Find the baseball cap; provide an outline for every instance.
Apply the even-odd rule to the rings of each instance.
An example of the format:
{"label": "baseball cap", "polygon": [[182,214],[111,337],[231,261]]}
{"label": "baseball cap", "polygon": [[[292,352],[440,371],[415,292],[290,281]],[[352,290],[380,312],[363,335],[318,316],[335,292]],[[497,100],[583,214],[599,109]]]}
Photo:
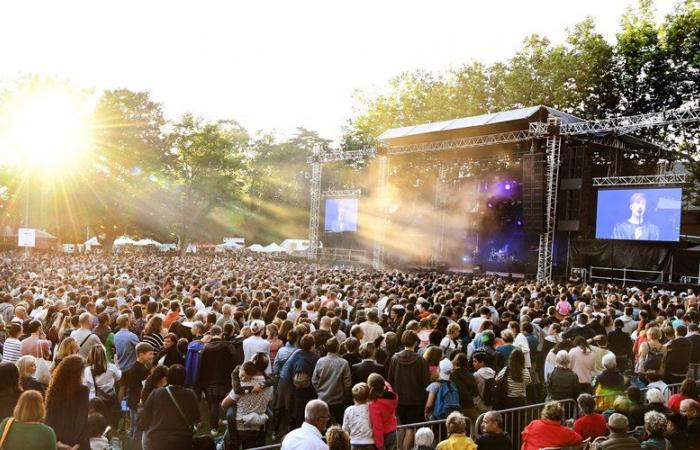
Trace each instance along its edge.
{"label": "baseball cap", "polygon": [[444,359],[440,361],[439,366],[439,378],[442,380],[449,380],[454,367],[452,363],[452,362],[447,359]]}

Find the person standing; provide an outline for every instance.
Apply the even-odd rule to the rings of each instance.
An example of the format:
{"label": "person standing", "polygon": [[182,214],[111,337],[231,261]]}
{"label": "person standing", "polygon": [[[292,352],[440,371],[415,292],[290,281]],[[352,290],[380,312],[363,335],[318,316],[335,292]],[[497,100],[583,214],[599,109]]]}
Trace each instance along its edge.
{"label": "person standing", "polygon": [[349,364],[342,358],[338,354],[340,345],[337,338],[333,337],[325,342],[326,356],[320,358],[317,362],[312,375],[312,384],[317,393],[319,399],[324,401],[328,406],[334,423],[338,424],[342,424],[344,411],[345,401],[352,386],[352,379]]}
{"label": "person standing", "polygon": [[[255,354],[260,353],[265,353],[269,361],[270,353],[270,342],[260,336],[265,330],[265,322],[261,320],[254,320],[250,326],[252,335],[244,340],[243,343],[244,361],[250,361]],[[271,366],[268,362],[268,366],[264,372],[268,375],[272,372]]]}
{"label": "person standing", "polygon": [[313,336],[306,334],[300,339],[300,350],[292,355],[284,366],[280,378],[292,380],[293,418],[295,427],[301,426],[303,422],[305,405],[314,398],[316,394],[312,382],[312,378],[315,366],[319,358],[318,354],[315,353],[314,340]]}
{"label": "person standing", "polygon": [[39,392],[30,390],[22,393],[11,418],[4,419],[0,425],[0,436],[6,436],[2,446],[2,450],[57,450],[56,436],[53,429],[40,422],[44,419],[45,411],[43,399]]}
{"label": "person standing", "polygon": [[54,430],[58,443],[71,447],[76,446],[78,450],[90,450],[89,437],[87,431],[87,425],[89,394],[89,388],[85,386],[83,378],[84,368],[84,359],[78,355],[71,355],[61,361],[52,377],[51,383],[48,388],[46,399],[46,416],[44,422]]}
{"label": "person standing", "polygon": [[[401,340],[405,350],[393,355],[389,368],[388,381],[399,398],[398,407],[399,420],[401,424],[418,423],[424,421],[424,408],[427,398],[426,389],[430,382],[430,374],[428,365],[425,359],[419,356],[416,352],[420,340],[415,331],[408,330],[403,333]],[[405,429],[398,432],[399,448],[403,450],[409,450],[413,444],[414,431],[410,429]]]}
{"label": "person standing", "polygon": [[304,421],[299,428],[292,431],[286,435],[282,443],[280,450],[329,450],[328,445],[323,442],[323,433],[325,433],[330,416],[328,406],[321,400],[311,400],[306,405],[304,409]]}
{"label": "person standing", "polygon": [[144,405],[139,424],[143,432],[143,450],[191,450],[195,425],[199,422],[200,412],[196,394],[189,388],[184,387],[185,371],[183,365],[175,364],[169,368],[166,377],[168,385],[154,390],[149,396]]}
{"label": "person standing", "polygon": [[101,345],[102,343],[97,335],[92,332],[93,324],[93,317],[89,312],[84,312],[79,317],[79,328],[73,331],[70,336],[75,339],[79,346],[79,354],[85,359],[87,359],[90,353],[91,348],[95,345]]}
{"label": "person standing", "polygon": [[386,450],[397,450],[397,422],[395,413],[398,402],[397,395],[392,391],[391,387],[380,374],[373,374],[369,376],[367,383],[370,389],[370,396],[369,413],[376,447]]}
{"label": "person standing", "polygon": [[147,366],[151,364],[153,359],[153,350],[149,343],[139,343],[135,348],[136,359],[126,374],[128,385],[127,403],[130,412],[131,430],[131,437],[140,443],[140,433],[137,427],[141,403],[141,393],[144,381],[149,377],[149,370]]}
{"label": "person standing", "polygon": [[216,435],[219,426],[220,406],[221,402],[231,390],[231,375],[236,365],[236,361],[233,343],[222,339],[222,329],[216,325],[210,329],[211,340],[205,344],[199,359],[199,369],[196,383],[197,391],[205,393],[209,410],[209,422],[212,435]]}
{"label": "person standing", "polygon": [[372,426],[370,419],[368,403],[370,391],[369,386],[365,383],[359,383],[353,386],[352,391],[354,405],[349,407],[345,411],[342,426],[343,430],[349,434],[352,448],[356,450],[376,450]]}
{"label": "person standing", "polygon": [[361,340],[361,344],[370,342],[374,342],[377,338],[383,335],[384,331],[382,327],[378,323],[379,318],[377,309],[373,308],[367,312],[367,320],[358,325],[363,332],[363,336]]}

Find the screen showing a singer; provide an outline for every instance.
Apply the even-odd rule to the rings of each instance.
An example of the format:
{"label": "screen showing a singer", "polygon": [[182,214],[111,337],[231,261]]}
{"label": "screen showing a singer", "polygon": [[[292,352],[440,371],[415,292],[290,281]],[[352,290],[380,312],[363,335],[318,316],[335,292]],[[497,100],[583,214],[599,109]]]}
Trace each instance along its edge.
{"label": "screen showing a singer", "polygon": [[325,231],[330,232],[342,232],[357,231],[358,207],[358,199],[354,198],[348,198],[344,199],[327,199],[325,206]]}
{"label": "screen showing a singer", "polygon": [[596,233],[596,239],[636,240],[645,241],[679,241],[681,217],[682,188],[645,188],[643,189],[602,189],[598,191],[597,208]]}

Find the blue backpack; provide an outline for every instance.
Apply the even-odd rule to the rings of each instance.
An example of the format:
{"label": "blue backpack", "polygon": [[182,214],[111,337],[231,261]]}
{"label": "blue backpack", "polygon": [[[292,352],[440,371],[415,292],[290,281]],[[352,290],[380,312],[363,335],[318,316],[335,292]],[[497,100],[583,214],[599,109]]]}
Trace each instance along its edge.
{"label": "blue backpack", "polygon": [[200,354],[204,347],[204,344],[200,341],[193,341],[188,344],[187,353],[185,359],[185,369],[186,375],[185,382],[185,386],[191,387],[195,385],[198,375]]}
{"label": "blue backpack", "polygon": [[459,396],[458,392],[454,384],[451,381],[439,380],[440,386],[437,391],[433,408],[433,413],[434,419],[445,419],[451,413],[455,411],[460,411],[461,408]]}

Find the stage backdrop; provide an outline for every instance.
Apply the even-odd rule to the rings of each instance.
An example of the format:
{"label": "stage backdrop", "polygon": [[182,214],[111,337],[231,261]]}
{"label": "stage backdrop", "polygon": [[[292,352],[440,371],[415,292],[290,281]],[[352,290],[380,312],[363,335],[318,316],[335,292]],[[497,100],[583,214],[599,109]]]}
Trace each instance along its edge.
{"label": "stage backdrop", "polygon": [[[658,244],[647,242],[642,244],[632,241],[598,240],[581,240],[571,240],[570,246],[569,261],[570,267],[579,267],[589,270],[591,266],[648,270],[669,272],[671,267],[672,255],[673,250],[668,243]],[[643,277],[636,273],[629,278],[643,278],[648,281],[663,281],[654,274],[649,274]],[[620,273],[615,277],[622,277]]]}

